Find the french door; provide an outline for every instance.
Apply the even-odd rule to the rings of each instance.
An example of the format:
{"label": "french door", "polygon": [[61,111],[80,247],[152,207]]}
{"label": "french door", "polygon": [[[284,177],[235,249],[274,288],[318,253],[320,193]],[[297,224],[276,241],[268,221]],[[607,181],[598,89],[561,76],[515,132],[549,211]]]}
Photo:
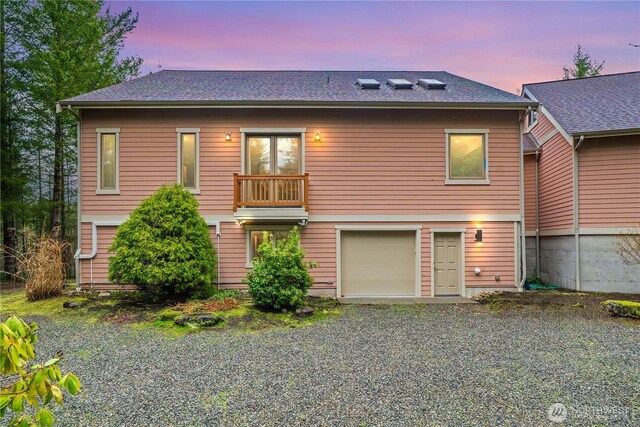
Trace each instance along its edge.
{"label": "french door", "polygon": [[278,204],[300,200],[302,189],[299,180],[289,178],[301,174],[302,170],[300,151],[301,147],[301,135],[251,135],[246,137],[246,170],[248,175],[266,177],[262,179],[252,179],[246,191],[249,199],[258,204]]}

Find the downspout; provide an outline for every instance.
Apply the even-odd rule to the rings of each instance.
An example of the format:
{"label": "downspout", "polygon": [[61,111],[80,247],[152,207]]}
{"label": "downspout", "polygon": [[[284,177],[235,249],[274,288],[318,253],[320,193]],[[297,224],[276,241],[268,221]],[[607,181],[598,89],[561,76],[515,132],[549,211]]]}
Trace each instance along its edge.
{"label": "downspout", "polygon": [[540,193],[539,189],[540,185],[539,180],[539,172],[540,150],[538,149],[535,154],[535,193],[536,215],[536,271],[536,275],[539,276],[540,274],[540,224],[539,195]]}
{"label": "downspout", "polygon": [[[92,235],[91,252],[87,254],[81,254],[81,249],[80,242],[74,257],[76,261],[76,265],[79,265],[81,260],[87,259],[91,260],[90,273],[90,286],[92,289],[93,283],[93,270],[92,259],[96,256],[98,248],[97,247],[97,226],[95,222],[92,222]],[[77,289],[80,290],[80,282],[77,278]]]}
{"label": "downspout", "polygon": [[579,224],[579,167],[579,154],[578,150],[584,141],[584,135],[581,135],[574,148],[573,159],[573,197],[574,231],[575,253],[575,265],[576,263],[575,275],[576,291],[581,291],[580,274],[580,247]]}
{"label": "downspout", "polygon": [[220,225],[220,221],[207,221],[207,225],[211,226],[215,226],[216,230],[217,245],[216,262],[217,280],[216,284],[219,291],[221,283],[220,276],[220,242],[221,234]]}
{"label": "downspout", "polygon": [[532,109],[529,106],[526,111],[519,116],[519,185],[520,223],[521,267],[521,279],[518,286],[518,290],[522,292],[526,279],[526,240],[525,229],[524,206],[524,182],[523,139],[523,122],[524,116]]}
{"label": "downspout", "polygon": [[[69,104],[66,109],[76,118],[77,136],[77,215],[77,223],[76,227],[77,243],[77,250],[74,256],[75,279],[76,283],[76,291],[81,290],[81,265],[79,256],[81,249],[81,133],[82,129],[81,122],[81,111],[75,112]],[[56,113],[61,114],[64,110],[60,104],[56,102]]]}

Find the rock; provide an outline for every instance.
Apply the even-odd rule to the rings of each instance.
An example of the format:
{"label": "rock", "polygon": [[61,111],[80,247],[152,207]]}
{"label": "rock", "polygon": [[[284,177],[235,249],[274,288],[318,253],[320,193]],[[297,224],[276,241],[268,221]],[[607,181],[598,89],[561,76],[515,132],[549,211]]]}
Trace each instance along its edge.
{"label": "rock", "polygon": [[296,311],[296,315],[297,314],[302,317],[309,317],[313,315],[314,311],[311,307],[302,307]]}
{"label": "rock", "polygon": [[109,292],[99,292],[98,295],[98,297],[110,297],[111,295],[111,293]]}
{"label": "rock", "polygon": [[640,303],[636,302],[620,300],[608,300],[601,303],[602,309],[611,314],[615,316],[628,317],[640,319]]}
{"label": "rock", "polygon": [[174,322],[176,325],[183,326],[208,327],[216,326],[224,320],[217,316],[210,314],[199,314],[197,315],[186,315],[175,319]]}
{"label": "rock", "polygon": [[80,301],[72,300],[68,300],[63,303],[63,307],[65,308],[72,309],[76,309],[81,308],[84,304],[84,302]]}

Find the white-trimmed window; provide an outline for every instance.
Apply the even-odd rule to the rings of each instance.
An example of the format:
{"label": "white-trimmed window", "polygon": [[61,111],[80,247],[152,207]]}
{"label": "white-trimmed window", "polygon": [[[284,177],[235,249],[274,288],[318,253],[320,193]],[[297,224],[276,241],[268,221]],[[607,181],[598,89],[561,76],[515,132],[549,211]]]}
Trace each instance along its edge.
{"label": "white-trimmed window", "polygon": [[101,128],[96,129],[97,135],[97,185],[96,194],[119,194],[119,128]]}
{"label": "white-trimmed window", "polygon": [[538,114],[536,110],[532,109],[528,112],[527,119],[527,127],[528,129],[532,127],[537,123],[538,119]]}
{"label": "white-trimmed window", "polygon": [[293,227],[292,225],[272,225],[268,226],[245,226],[246,232],[246,267],[251,269],[253,259],[258,256],[257,248],[263,241],[263,234],[265,230],[273,236],[273,241],[274,245],[278,241],[287,238],[289,233]]}
{"label": "white-trimmed window", "polygon": [[489,184],[488,155],[488,137],[489,131],[484,129],[445,129],[446,139],[446,184]]}
{"label": "white-trimmed window", "polygon": [[199,128],[177,128],[178,159],[177,182],[183,185],[185,189],[189,190],[193,193],[199,193]]}

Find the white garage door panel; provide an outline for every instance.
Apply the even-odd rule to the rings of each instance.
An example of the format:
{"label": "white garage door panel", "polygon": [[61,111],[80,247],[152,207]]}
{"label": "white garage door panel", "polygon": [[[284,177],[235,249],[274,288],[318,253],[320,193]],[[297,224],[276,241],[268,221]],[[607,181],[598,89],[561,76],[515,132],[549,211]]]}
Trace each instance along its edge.
{"label": "white garage door panel", "polygon": [[416,260],[415,247],[415,231],[341,231],[341,292],[343,296],[415,296],[415,264]]}

